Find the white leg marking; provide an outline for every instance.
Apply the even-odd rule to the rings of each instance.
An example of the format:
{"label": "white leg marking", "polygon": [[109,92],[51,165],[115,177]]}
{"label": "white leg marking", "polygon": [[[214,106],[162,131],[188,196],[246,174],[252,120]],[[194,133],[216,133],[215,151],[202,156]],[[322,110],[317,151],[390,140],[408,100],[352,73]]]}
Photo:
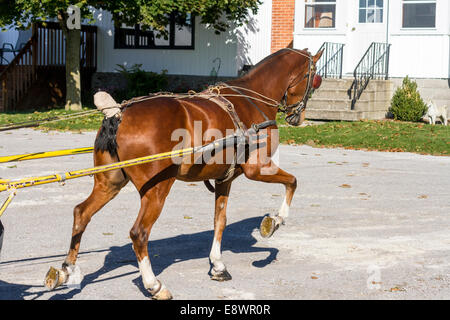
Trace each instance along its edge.
{"label": "white leg marking", "polygon": [[279,210],[278,215],[283,218],[284,221],[289,215],[289,210],[290,208],[288,204],[287,205],[286,197],[285,197],[283,202]]}
{"label": "white leg marking", "polygon": [[142,277],[143,283],[145,288],[151,291],[157,291],[160,289],[158,288],[159,284],[158,281],[155,276],[152,270],[149,258],[146,255],[142,261],[138,262],[140,272]]}
{"label": "white leg marking", "polygon": [[224,264],[221,260],[221,245],[219,241],[218,241],[214,238],[213,244],[210,253],[210,260],[214,267],[214,271],[220,272],[226,270],[226,268]]}

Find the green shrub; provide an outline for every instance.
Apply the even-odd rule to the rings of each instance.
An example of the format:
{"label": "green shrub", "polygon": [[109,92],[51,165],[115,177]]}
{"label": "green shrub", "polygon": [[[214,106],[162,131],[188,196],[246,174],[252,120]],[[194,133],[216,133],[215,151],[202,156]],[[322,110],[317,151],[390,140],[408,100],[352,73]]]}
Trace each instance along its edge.
{"label": "green shrub", "polygon": [[123,95],[122,99],[129,99],[134,97],[145,96],[151,93],[163,91],[167,88],[168,82],[167,74],[167,70],[163,70],[160,74],[153,72],[148,72],[141,69],[142,64],[135,64],[129,68],[123,65],[116,65],[120,68],[115,70],[118,71],[126,78],[127,82],[127,88],[119,95]]}
{"label": "green shrub", "polygon": [[411,81],[408,76],[403,80],[402,87],[398,88],[395,93],[391,101],[390,111],[396,120],[416,122],[420,121],[426,112],[427,108],[418,91],[417,90],[417,84],[415,81]]}

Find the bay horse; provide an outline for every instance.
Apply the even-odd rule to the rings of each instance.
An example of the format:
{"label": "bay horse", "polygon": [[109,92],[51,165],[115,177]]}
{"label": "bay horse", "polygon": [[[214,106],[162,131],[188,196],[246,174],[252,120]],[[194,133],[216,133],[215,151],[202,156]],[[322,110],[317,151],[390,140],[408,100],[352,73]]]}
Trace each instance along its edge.
{"label": "bay horse", "polygon": [[[266,139],[269,161],[262,161],[259,155],[250,162],[251,154],[247,155],[243,161],[233,166],[229,163],[200,163],[189,161],[175,162],[171,159],[95,174],[93,190],[87,199],[74,208],[74,218],[70,249],[61,269],[51,268],[46,277],[44,284],[51,289],[68,282],[74,271],[82,235],[93,215],[117,195],[130,180],[140,194],[141,204],[138,216],[131,230],[130,235],[144,286],[154,299],[172,299],[171,292],[154,276],[148,253],[148,240],[153,225],[160,215],[166,198],[176,178],[186,182],[215,180],[215,186],[205,183],[215,194],[214,236],[209,257],[211,265],[211,279],[219,281],[232,280],[221,257],[221,246],[222,234],[226,225],[226,213],[228,197],[233,180],[243,174],[250,180],[283,184],[286,189],[285,198],[277,214],[260,227],[267,228],[265,235],[269,235],[288,219],[290,205],[297,186],[297,178],[277,167],[271,158],[278,146],[278,139],[272,136],[277,127],[275,121],[280,101],[285,105],[281,108],[286,114],[286,121],[297,126],[303,121],[304,110],[311,91],[319,86],[321,81],[315,70],[316,62],[320,59],[322,52],[312,55],[307,49],[301,50],[285,48],[267,57],[242,77],[225,83],[215,89],[219,96],[225,97],[234,107],[234,118],[216,102],[201,96],[179,99],[168,96],[137,100],[121,110],[120,116],[105,117],[96,137],[94,152],[94,165],[98,166],[169,151],[177,147],[177,142],[170,139],[175,130],[182,128],[193,136],[196,123],[202,123],[201,135],[211,128],[224,134],[228,130],[236,131],[236,118],[241,127],[248,128],[263,122],[268,123]],[[269,174],[262,172],[268,167],[272,168]],[[214,141],[212,135],[203,142]],[[220,157],[225,153],[219,153],[215,156]]]}

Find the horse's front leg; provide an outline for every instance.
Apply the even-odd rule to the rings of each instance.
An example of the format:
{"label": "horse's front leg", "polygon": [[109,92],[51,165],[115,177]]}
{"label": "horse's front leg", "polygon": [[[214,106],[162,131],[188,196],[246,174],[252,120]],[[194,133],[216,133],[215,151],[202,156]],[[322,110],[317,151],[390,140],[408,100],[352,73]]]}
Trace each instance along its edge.
{"label": "horse's front leg", "polygon": [[231,275],[228,272],[225,265],[222,260],[221,249],[221,244],[223,232],[225,228],[226,224],[226,211],[229,194],[231,185],[231,181],[228,181],[221,184],[216,183],[215,188],[215,205],[214,228],[214,238],[209,257],[212,266],[211,271],[211,279],[218,281],[227,281],[232,279]]}
{"label": "horse's front leg", "polygon": [[269,216],[265,217],[261,224],[260,232],[263,237],[271,237],[280,225],[284,224],[289,215],[289,211],[294,194],[297,187],[297,179],[292,175],[279,168],[271,160],[267,165],[255,164],[246,164],[242,166],[245,176],[249,179],[269,183],[279,183],[284,185],[286,189],[286,193],[282,204],[278,212],[275,216]]}

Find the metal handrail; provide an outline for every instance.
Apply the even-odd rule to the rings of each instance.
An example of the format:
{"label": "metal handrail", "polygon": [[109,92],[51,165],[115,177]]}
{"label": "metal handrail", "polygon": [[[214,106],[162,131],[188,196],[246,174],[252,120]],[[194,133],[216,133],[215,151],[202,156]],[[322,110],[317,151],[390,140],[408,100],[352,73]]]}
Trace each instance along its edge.
{"label": "metal handrail", "polygon": [[317,73],[324,78],[337,78],[341,79],[342,77],[343,53],[343,49],[346,44],[328,42],[324,42],[318,51],[324,50],[321,58],[317,64]]}
{"label": "metal handrail", "polygon": [[357,102],[368,85],[371,79],[388,79],[389,65],[389,56],[391,44],[383,43],[373,42],[369,47],[359,62],[353,73],[354,77],[354,80],[350,89],[349,90],[349,95],[352,100],[351,108],[353,111]]}

